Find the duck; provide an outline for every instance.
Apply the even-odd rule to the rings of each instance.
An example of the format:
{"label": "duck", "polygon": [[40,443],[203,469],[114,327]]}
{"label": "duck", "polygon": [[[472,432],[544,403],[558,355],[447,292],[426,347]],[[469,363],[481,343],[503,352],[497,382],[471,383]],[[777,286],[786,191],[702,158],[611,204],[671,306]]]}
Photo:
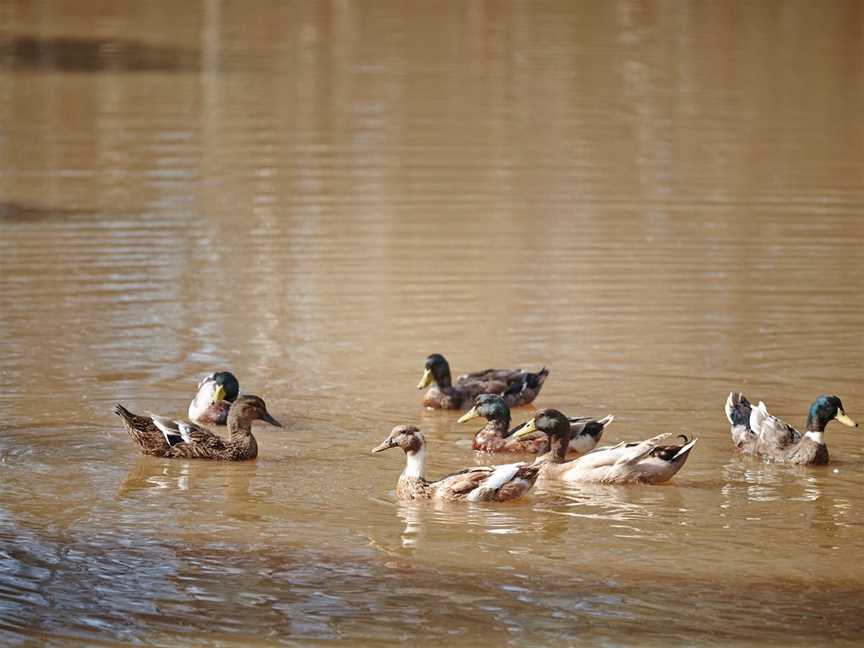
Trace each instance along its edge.
{"label": "duck", "polygon": [[730,392],[725,405],[725,412],[731,426],[730,430],[733,443],[742,453],[757,455],[774,462],[801,465],[823,465],[829,463],[829,453],[824,437],[825,428],[833,419],[849,427],[858,427],[858,423],[846,415],[840,398],[834,395],[821,395],[811,404],[803,434],[777,417],[770,414],[764,402],[760,401],[754,408],[744,394],[739,392]]}
{"label": "duck", "polygon": [[589,482],[609,484],[658,484],[668,481],[682,468],[697,440],[682,435],[684,443],[676,445],[662,445],[663,441],[670,437],[671,433],[664,433],[640,442],[623,442],[616,445],[597,448],[574,460],[566,461],[566,454],[571,435],[569,419],[558,410],[546,409],[540,411],[513,435],[519,438],[539,431],[547,436],[546,454],[538,457],[534,464],[541,466],[541,478],[571,482]]}
{"label": "duck", "polygon": [[400,500],[466,501],[470,502],[491,501],[500,502],[512,500],[522,497],[534,486],[539,474],[539,468],[522,462],[495,466],[479,466],[467,468],[433,481],[426,479],[424,472],[427,453],[427,444],[423,435],[417,427],[410,425],[398,425],[392,429],[386,439],[370,451],[375,454],[398,446],[406,453],[406,466],[397,483],[396,494]]}
{"label": "duck", "polygon": [[493,393],[501,395],[509,407],[515,407],[531,403],[540,392],[550,371],[545,367],[535,374],[521,369],[492,369],[461,375],[453,384],[448,361],[440,354],[435,353],[428,356],[425,361],[424,372],[418,385],[418,391],[431,386],[423,397],[423,405],[430,409],[460,409],[471,403],[476,396],[483,393]]}
{"label": "duck", "polygon": [[227,424],[228,413],[231,405],[238,397],[240,389],[239,382],[235,375],[228,371],[219,371],[207,375],[199,382],[196,394],[188,407],[188,416],[189,420],[200,425],[211,426],[222,426]]}
{"label": "duck", "polygon": [[[489,453],[531,453],[536,454],[542,451],[547,442],[541,435],[530,438],[513,438],[514,433],[520,430],[525,424],[510,429],[511,415],[510,409],[502,397],[495,394],[481,394],[474,399],[474,406],[458,420],[460,424],[481,416],[487,420],[487,425],[475,433],[472,444],[472,450]],[[567,453],[582,455],[595,448],[602,435],[605,427],[614,421],[614,416],[610,414],[600,420],[587,417],[568,417],[571,431],[571,438]]]}
{"label": "duck", "polygon": [[252,431],[252,421],[260,420],[278,427],[283,426],[268,413],[264,400],[255,395],[245,395],[237,398],[229,408],[227,423],[231,438],[227,440],[211,431],[191,422],[176,420],[152,414],[144,415],[135,415],[117,402],[112,409],[122,420],[127,432],[143,454],[166,458],[204,459],[230,461],[252,460],[258,456],[258,446]]}

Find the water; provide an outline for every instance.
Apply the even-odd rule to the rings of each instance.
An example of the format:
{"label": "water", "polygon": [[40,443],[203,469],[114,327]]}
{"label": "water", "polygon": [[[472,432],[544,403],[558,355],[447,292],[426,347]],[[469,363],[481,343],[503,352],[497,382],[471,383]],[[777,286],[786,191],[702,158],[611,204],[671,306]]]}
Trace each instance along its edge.
{"label": "water", "polygon": [[[834,425],[826,433],[833,464],[809,469],[768,465],[735,455],[721,407],[729,390],[740,389],[797,425],[816,394],[837,393],[851,416],[864,419],[864,384],[861,380],[864,250],[862,19],[859,3],[448,3],[425,7],[390,3],[128,4],[0,2],[0,642],[6,645],[380,645],[396,643],[603,645],[858,643],[862,631],[864,446],[860,432]],[[684,432],[701,438],[687,465],[669,485],[655,487],[543,486],[526,500],[498,506],[403,504],[392,496],[403,457],[368,453],[396,423],[420,424],[431,443],[431,476],[485,460],[470,453],[471,425],[457,425],[457,413],[422,411],[416,383],[428,353],[446,353],[456,373],[491,366],[551,366],[539,404],[574,414],[616,415],[608,441]],[[118,400],[135,410],[182,415],[201,374],[231,367],[245,391],[261,395],[285,428],[256,428],[262,455],[253,463],[232,466],[138,456],[110,408]]]}

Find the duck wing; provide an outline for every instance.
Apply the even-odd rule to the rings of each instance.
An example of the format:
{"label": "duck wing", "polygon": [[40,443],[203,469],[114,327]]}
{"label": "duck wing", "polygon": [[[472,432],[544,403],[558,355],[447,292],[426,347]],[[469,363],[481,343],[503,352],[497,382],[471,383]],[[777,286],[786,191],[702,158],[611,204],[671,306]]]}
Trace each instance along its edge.
{"label": "duck wing", "polygon": [[622,443],[597,449],[573,461],[549,466],[549,475],[566,481],[585,482],[620,483],[665,481],[665,479],[655,479],[654,471],[647,465],[660,460],[651,455],[671,433],[664,433],[640,442]]}
{"label": "duck wing", "polygon": [[457,377],[456,383],[480,381],[483,382],[495,381],[500,382],[508,382],[510,377],[523,371],[520,369],[497,369],[491,368],[479,371],[463,374]]}
{"label": "duck wing", "polygon": [[433,483],[433,487],[442,499],[463,499],[469,501],[503,501],[520,497],[532,487],[539,474],[539,467],[528,466],[523,462],[494,466],[482,466],[470,468],[447,476]]}
{"label": "duck wing", "polygon": [[181,421],[173,420],[150,413],[149,414],[152,421],[155,426],[163,435],[169,446],[173,446],[182,443],[191,441],[187,432],[184,436],[185,427],[181,428]]}
{"label": "duck wing", "polygon": [[215,458],[228,451],[230,442],[209,430],[193,423],[182,421],[173,421],[178,432],[184,440],[180,443],[173,444],[165,455],[172,457],[195,458]]}
{"label": "duck wing", "polygon": [[781,454],[791,446],[799,442],[801,438],[801,434],[795,428],[769,413],[765,404],[760,401],[758,405],[751,410],[749,422],[750,427],[757,438],[756,450],[759,454],[774,455]]}

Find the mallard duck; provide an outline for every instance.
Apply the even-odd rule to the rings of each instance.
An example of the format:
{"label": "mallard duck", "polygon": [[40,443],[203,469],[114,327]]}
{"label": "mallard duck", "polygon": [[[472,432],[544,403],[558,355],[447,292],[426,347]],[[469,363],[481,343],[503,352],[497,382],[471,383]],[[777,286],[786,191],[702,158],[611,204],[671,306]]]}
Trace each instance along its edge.
{"label": "mallard duck", "polygon": [[143,454],[171,458],[193,458],[234,461],[255,459],[259,451],[251,429],[253,421],[260,420],[281,428],[281,424],[270,415],[263,400],[259,396],[245,395],[238,398],[230,407],[227,420],[230,436],[229,441],[195,424],[154,415],[135,415],[119,404],[114,405],[113,411],[122,418],[125,428]]}
{"label": "mallard duck", "polygon": [[205,376],[199,383],[196,395],[191,402],[188,409],[188,416],[191,421],[203,425],[226,425],[229,408],[239,395],[239,382],[232,372],[220,371]]}
{"label": "mallard duck", "polygon": [[468,468],[433,481],[427,480],[424,476],[427,445],[424,437],[417,427],[406,425],[395,426],[384,442],[372,449],[372,454],[400,446],[406,454],[406,466],[397,483],[396,495],[403,500],[428,499],[451,501],[504,501],[518,498],[529,491],[538,477],[539,469],[523,463],[517,463],[495,466],[480,466]]}
{"label": "mallard duck", "polygon": [[858,427],[857,423],[845,414],[841,400],[836,396],[820,395],[811,405],[803,434],[768,412],[766,405],[762,401],[754,408],[742,393],[731,392],[727,398],[725,412],[730,423],[732,440],[736,447],[744,453],[762,456],[776,462],[803,465],[829,463],[828,449],[824,439],[824,431],[830,421],[836,420],[849,427]]}
{"label": "mallard duck", "polygon": [[[532,438],[513,438],[513,434],[521,429],[525,424],[509,429],[511,418],[510,409],[502,397],[494,394],[481,394],[474,399],[474,407],[457,420],[461,423],[480,417],[487,419],[487,424],[475,434],[472,445],[473,449],[477,451],[494,453],[503,452],[511,452],[540,453],[547,443],[543,435]],[[594,419],[587,417],[569,417],[571,436],[568,452],[572,454],[585,454],[596,446],[606,426],[614,420],[613,414],[600,419]]]}
{"label": "mallard duck", "polygon": [[489,369],[459,376],[454,384],[451,379],[450,367],[446,359],[440,354],[432,354],[426,358],[424,372],[418,386],[419,391],[435,383],[426,393],[423,400],[424,407],[435,409],[459,409],[472,402],[477,395],[484,393],[500,394],[511,408],[531,403],[540,392],[549,371],[545,366],[537,373],[526,372],[522,369]]}
{"label": "mallard duck", "polygon": [[598,448],[572,461],[566,461],[566,454],[570,439],[570,423],[566,416],[553,408],[540,411],[518,431],[513,436],[520,437],[539,431],[548,437],[547,452],[536,460],[534,465],[541,465],[541,477],[571,482],[593,482],[615,484],[633,483],[656,484],[668,481],[678,472],[685,462],[697,440],[684,438],[684,443],[677,445],[661,445],[671,434],[665,433],[644,441],[628,443],[623,442],[616,445]]}

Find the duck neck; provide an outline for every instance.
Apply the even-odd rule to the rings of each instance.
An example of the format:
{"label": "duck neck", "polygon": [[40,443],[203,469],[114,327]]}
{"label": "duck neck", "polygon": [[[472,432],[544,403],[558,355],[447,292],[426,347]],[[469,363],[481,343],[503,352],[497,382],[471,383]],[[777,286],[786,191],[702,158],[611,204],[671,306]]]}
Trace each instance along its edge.
{"label": "duck neck", "polygon": [[425,446],[417,450],[406,452],[406,466],[401,477],[408,479],[423,479],[426,456],[426,450]]}
{"label": "duck neck", "polygon": [[808,416],[805,429],[808,432],[820,433],[824,431],[829,421],[826,421],[817,414],[811,413]]}
{"label": "duck neck", "polygon": [[251,431],[251,421],[243,417],[236,416],[229,412],[227,423],[232,441],[243,439],[252,436]]}
{"label": "duck neck", "polygon": [[497,436],[505,439],[509,434],[509,429],[511,421],[509,414],[505,416],[503,415],[488,420],[486,425],[480,432],[480,434]]}
{"label": "duck neck", "polygon": [[440,389],[449,389],[452,385],[452,381],[449,366],[445,366],[441,367],[437,367],[433,373],[435,382]]}
{"label": "duck neck", "polygon": [[569,434],[565,436],[555,436],[550,439],[550,449],[551,461],[554,463],[565,463],[570,440]]}

